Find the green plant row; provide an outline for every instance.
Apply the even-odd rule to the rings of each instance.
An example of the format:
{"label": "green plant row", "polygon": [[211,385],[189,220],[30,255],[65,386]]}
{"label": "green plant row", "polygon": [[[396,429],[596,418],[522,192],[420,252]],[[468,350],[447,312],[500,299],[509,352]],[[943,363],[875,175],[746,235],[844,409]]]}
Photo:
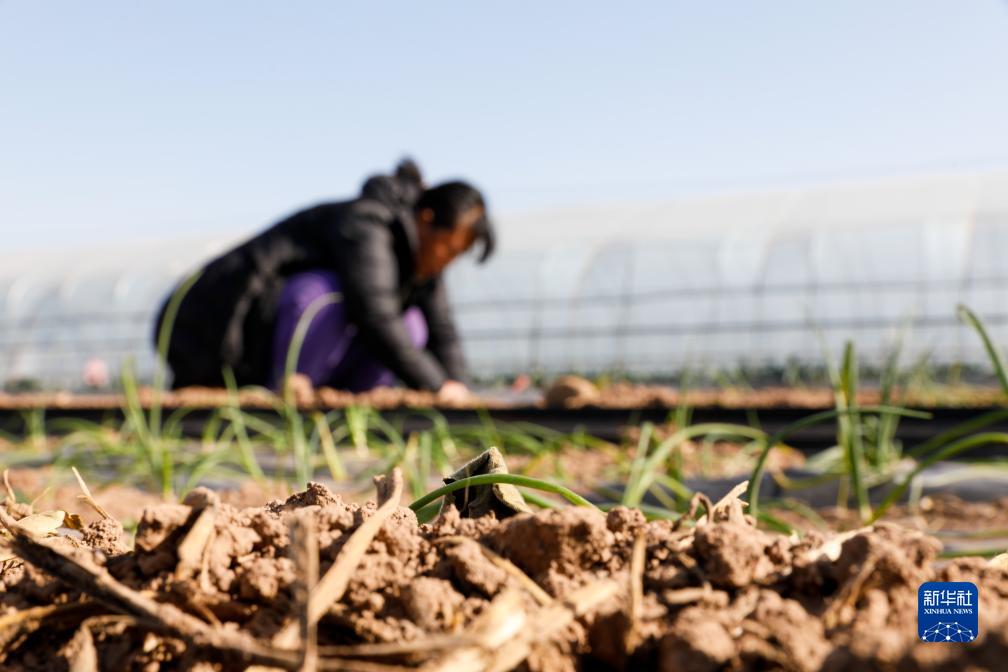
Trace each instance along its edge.
{"label": "green plant row", "polygon": [[[840,484],[840,505],[853,504],[864,522],[877,520],[905,497],[914,497],[916,477],[935,462],[961,456],[980,446],[1008,442],[1007,434],[989,431],[990,426],[1008,418],[1008,409],[985,413],[906,449],[895,439],[899,422],[904,418],[929,419],[929,414],[893,404],[894,390],[905,383],[897,371],[898,351],[891,356],[881,378],[881,404],[858,405],[859,368],[854,343],[846,344],[840,366],[828,366],[834,389],[834,408],[807,416],[770,435],[761,429],[755,416],[751,425],[719,423],[691,424],[691,410],[685,403],[670,414],[668,431],[644,422],[633,446],[615,446],[578,431],[563,433],[524,423],[497,423],[485,412],[476,426],[452,426],[436,411],[414,411],[429,421],[430,429],[408,433],[403,430],[404,416],[393,422],[366,406],[303,415],[288,388],[276,399],[279,427],[241,408],[235,377],[225,370],[229,403],[209,414],[199,439],[188,438],[182,426],[193,409],[178,409],[164,417],[161,402],[165,387],[165,360],[173,317],[194,276],[184,282],[170,300],[158,339],[160,359],[149,400],[144,404],[132,363],[123,366],[124,421],[116,425],[70,420],[57,421],[62,434],[57,447],[57,466],[76,466],[96,474],[156,489],[167,497],[178,496],[201,483],[244,478],[279,481],[300,489],[321,471],[334,481],[367,490],[371,476],[397,466],[403,469],[417,511],[432,511],[438,499],[457,488],[494,482],[512,483],[524,489],[531,505],[543,507],[561,504],[540,492],[575,504],[611,508],[614,504],[641,508],[650,518],[679,518],[687,509],[692,493],[684,484],[683,447],[689,442],[700,442],[701,450],[723,440],[739,443],[754,460],[747,493],[750,513],[774,528],[780,523],[767,509],[788,508],[813,521],[815,515],[789,500],[762,502],[761,491],[771,452],[784,446],[793,432],[822,423],[835,424],[836,446],[810,459],[807,466],[818,475],[803,484],[782,479],[785,488],[796,489],[832,480]],[[549,474],[548,478],[533,478],[526,473],[468,479],[429,490],[463,460],[495,445],[507,455],[522,457],[521,471]],[[575,482],[562,456],[572,450],[605,453],[611,458],[607,484]],[[37,460],[40,452],[49,449],[44,414],[37,412],[25,416],[31,440],[4,456],[7,464]],[[966,307],[959,307],[960,318],[978,333],[1007,396],[1008,384],[1003,358],[980,319]],[[313,313],[340,297],[332,294],[314,304],[296,328],[286,362],[286,375],[296,371],[298,354]],[[873,508],[870,488],[891,483],[887,497]],[[590,504],[582,493],[594,492],[597,504]]]}

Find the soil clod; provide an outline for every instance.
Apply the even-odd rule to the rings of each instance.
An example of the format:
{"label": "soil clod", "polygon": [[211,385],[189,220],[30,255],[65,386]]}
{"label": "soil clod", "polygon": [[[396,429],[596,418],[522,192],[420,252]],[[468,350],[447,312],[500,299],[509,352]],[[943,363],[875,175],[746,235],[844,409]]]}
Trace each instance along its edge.
{"label": "soil clod", "polygon": [[[818,533],[787,537],[758,530],[736,496],[704,506],[696,525],[645,520],[638,510],[618,508],[606,514],[586,507],[514,513],[502,520],[493,509],[477,519],[462,517],[451,500],[432,524],[419,525],[415,513],[401,504],[402,478],[396,473],[378,480],[378,504],[354,505],[316,484],[286,500],[240,510],[200,491],[179,504],[156,505],[142,513],[132,550],[127,547],[119,523],[103,518],[71,536],[26,531],[10,507],[0,513],[15,560],[6,562],[0,584],[0,665],[17,670],[40,665],[45,650],[61,669],[238,670],[253,665],[283,669],[567,670],[592,669],[730,670],[961,669],[967,661],[994,669],[1008,657],[1008,572],[1003,562],[966,558],[940,566],[937,541],[924,533],[884,523],[838,535]],[[928,580],[974,581],[981,589],[980,639],[967,647],[922,645],[916,638],[916,587]]]}

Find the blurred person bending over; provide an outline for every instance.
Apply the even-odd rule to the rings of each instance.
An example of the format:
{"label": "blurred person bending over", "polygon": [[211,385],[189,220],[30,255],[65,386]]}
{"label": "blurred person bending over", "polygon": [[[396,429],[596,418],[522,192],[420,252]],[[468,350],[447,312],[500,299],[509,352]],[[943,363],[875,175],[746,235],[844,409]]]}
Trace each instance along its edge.
{"label": "blurred person bending over", "polygon": [[[446,400],[457,400],[467,395],[465,362],[441,273],[450,262],[480,242],[479,261],[485,261],[494,249],[494,234],[481,193],[465,182],[453,181],[425,190],[417,165],[407,159],[399,165],[394,175],[369,177],[356,200],[321,204],[296,213],[207,264],[182,298],[170,335],[166,359],[173,373],[173,387],[224,386],[223,370],[230,367],[238,384],[281,387],[289,348],[300,319],[311,311],[295,369],[318,386],[328,386],[357,392],[394,384],[396,377],[412,388],[436,391]],[[171,299],[169,295],[158,315],[155,340]]]}

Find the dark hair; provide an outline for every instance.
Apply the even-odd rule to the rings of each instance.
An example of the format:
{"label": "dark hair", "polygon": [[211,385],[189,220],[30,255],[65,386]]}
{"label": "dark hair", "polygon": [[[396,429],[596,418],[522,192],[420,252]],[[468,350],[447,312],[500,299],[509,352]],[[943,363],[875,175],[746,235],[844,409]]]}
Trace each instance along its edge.
{"label": "dark hair", "polygon": [[421,171],[418,165],[410,157],[404,157],[397,166],[394,175],[400,188],[403,200],[412,204],[418,200],[424,191],[425,187]]}
{"label": "dark hair", "polygon": [[424,186],[422,173],[419,167],[413,159],[409,157],[404,157],[399,163],[396,168],[395,173],[396,178],[412,184],[422,189]]}
{"label": "dark hair", "polygon": [[424,191],[416,205],[416,211],[428,208],[433,212],[434,217],[432,225],[437,228],[446,229],[453,229],[461,215],[476,207],[483,209],[483,214],[473,225],[476,240],[483,245],[478,259],[480,263],[486,261],[495,249],[495,234],[493,226],[487,216],[485,202],[481,193],[474,187],[462,181],[450,181]]}

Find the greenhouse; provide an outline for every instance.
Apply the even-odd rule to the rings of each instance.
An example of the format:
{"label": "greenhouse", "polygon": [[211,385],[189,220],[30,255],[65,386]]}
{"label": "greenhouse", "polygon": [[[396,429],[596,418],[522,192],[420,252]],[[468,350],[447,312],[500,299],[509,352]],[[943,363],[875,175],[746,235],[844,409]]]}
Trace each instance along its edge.
{"label": "greenhouse", "polygon": [[[862,344],[862,360],[878,363],[899,343],[906,362],[926,356],[939,363],[983,363],[983,347],[956,318],[956,305],[965,303],[981,315],[997,340],[1008,340],[1008,314],[1004,306],[1008,277],[998,251],[1008,246],[1008,173],[886,179],[874,182],[684,199],[662,203],[591,207],[498,217],[502,250],[485,267],[466,262],[449,270],[449,285],[471,367],[481,378],[533,372],[623,372],[660,378],[686,369],[779,366],[792,362],[822,362],[824,349],[836,352],[848,338]],[[0,272],[0,381],[33,380],[45,385],[78,386],[86,362],[103,359],[113,371],[130,356],[147,376],[154,362],[151,340],[153,314],[177,278],[235,241],[221,238],[88,250],[51,249],[4,259]]]}

